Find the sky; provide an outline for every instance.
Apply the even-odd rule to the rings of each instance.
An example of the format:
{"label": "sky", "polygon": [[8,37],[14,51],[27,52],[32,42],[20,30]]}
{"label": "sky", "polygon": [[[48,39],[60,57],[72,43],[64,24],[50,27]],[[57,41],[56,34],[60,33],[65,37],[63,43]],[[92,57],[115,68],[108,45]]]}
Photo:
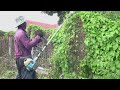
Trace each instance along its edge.
{"label": "sky", "polygon": [[23,16],[28,20],[30,20],[44,23],[51,24],[57,24],[57,23],[59,19],[60,18],[56,15],[58,14],[54,14],[53,16],[50,16],[41,12],[42,11],[0,11],[0,30],[2,30],[6,32],[13,31],[15,31],[16,30],[15,25],[15,18],[19,16]]}

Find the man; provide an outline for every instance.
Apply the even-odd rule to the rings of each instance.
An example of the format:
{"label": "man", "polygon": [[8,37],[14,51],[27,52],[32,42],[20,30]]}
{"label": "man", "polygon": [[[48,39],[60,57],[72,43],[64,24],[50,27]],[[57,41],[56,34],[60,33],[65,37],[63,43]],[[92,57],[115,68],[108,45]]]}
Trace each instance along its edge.
{"label": "man", "polygon": [[27,35],[25,28],[26,30],[26,22],[23,16],[18,16],[20,17],[16,18],[16,25],[17,23],[16,27],[19,29],[17,29],[15,34],[14,37],[14,45],[15,51],[16,61],[17,71],[18,69],[18,74],[16,78],[17,79],[37,79],[35,70],[29,71],[27,70],[24,64],[24,60],[23,57],[25,57],[32,58],[31,53],[32,47],[33,47],[40,43],[41,41],[42,43],[42,39],[43,35],[42,31],[38,31],[35,37],[35,39],[34,37],[31,41],[30,39]]}

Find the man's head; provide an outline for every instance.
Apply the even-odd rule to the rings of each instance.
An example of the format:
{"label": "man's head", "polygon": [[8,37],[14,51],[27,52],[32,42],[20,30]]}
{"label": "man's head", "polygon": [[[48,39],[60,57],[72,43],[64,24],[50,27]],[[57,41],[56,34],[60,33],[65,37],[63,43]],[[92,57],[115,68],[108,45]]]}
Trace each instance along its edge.
{"label": "man's head", "polygon": [[25,21],[24,23],[18,26],[18,29],[22,29],[25,30],[27,25]]}
{"label": "man's head", "polygon": [[16,27],[20,28],[25,30],[26,28],[26,21],[24,17],[22,16],[20,16],[15,19],[16,23]]}

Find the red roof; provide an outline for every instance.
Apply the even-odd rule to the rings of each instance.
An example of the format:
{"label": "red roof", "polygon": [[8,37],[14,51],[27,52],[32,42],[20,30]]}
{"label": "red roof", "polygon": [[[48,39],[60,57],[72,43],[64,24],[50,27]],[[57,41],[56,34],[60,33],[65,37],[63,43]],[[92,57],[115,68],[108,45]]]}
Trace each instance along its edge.
{"label": "red roof", "polygon": [[31,24],[40,26],[46,29],[51,28],[57,28],[59,26],[57,24],[51,25],[53,24],[48,24],[39,22],[28,20],[26,21],[28,26],[29,25]]}

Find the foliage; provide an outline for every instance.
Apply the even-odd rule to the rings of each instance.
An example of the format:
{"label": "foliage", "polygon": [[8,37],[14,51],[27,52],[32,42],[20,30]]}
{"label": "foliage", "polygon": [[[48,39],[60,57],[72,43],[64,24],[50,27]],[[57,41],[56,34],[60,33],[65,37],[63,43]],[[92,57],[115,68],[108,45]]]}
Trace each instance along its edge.
{"label": "foliage", "polygon": [[[54,48],[53,54],[50,59],[53,64],[53,67],[51,73],[52,78],[63,79],[75,78],[86,79],[119,79],[120,77],[120,65],[119,67],[120,59],[120,29],[119,24],[120,26],[120,21],[119,12],[113,12],[107,11],[103,12],[93,11],[89,11],[84,12],[82,11],[76,13],[69,18],[66,22],[64,22],[63,26],[58,33],[54,38],[52,42],[53,42],[55,47]],[[53,35],[56,30],[57,29],[51,29],[47,30],[35,25],[31,25],[27,27],[27,33],[31,28],[32,32],[32,37],[34,37],[34,34],[35,30],[41,29],[47,33],[51,34],[50,35],[48,39]],[[8,71],[7,75],[10,75],[9,77],[14,74],[16,74],[9,71]]]}
{"label": "foliage", "polygon": [[[53,33],[55,29],[45,29],[39,26],[35,25],[32,25],[32,24],[28,26],[26,31],[27,31],[28,34],[32,39],[35,35],[35,31],[40,30],[41,30],[45,33],[43,34],[49,34]],[[30,33],[31,30],[31,35]]]}
{"label": "foliage", "polygon": [[6,34],[9,36],[14,36],[15,32],[14,31],[10,31]]}
{"label": "foliage", "polygon": [[119,66],[120,54],[119,50],[120,52],[120,28],[119,26],[120,22],[116,20],[116,21],[110,19],[105,17],[105,16],[100,14],[96,12],[81,12],[81,13],[76,14],[80,16],[84,23],[84,30],[86,33],[86,37],[85,42],[87,49],[86,48],[87,55],[84,59],[82,63],[81,61],[82,74],[84,77],[91,78],[120,78],[120,74],[119,71],[120,67]]}
{"label": "foliage", "polygon": [[4,33],[1,29],[0,31],[0,36],[4,36],[5,32]]}
{"label": "foliage", "polygon": [[42,12],[52,16],[54,13],[57,13],[59,18],[60,18],[58,22],[59,25],[62,23],[65,17],[66,13],[69,13],[71,11],[44,11]]}
{"label": "foliage", "polygon": [[[106,16],[99,12],[95,12],[91,11],[92,12],[78,12],[69,18],[64,24],[62,28],[53,40],[55,47],[53,55],[51,59],[52,60],[54,64],[54,68],[53,73],[55,75],[54,78],[120,78],[120,74],[119,72],[120,66],[119,68],[120,52],[120,47],[119,43],[120,39],[120,30],[119,25],[120,23],[117,18],[117,20],[113,20],[109,18],[106,18]],[[82,58],[76,58],[79,57],[79,54],[74,54],[76,49],[82,45],[80,44],[75,42],[76,38],[74,37],[79,37],[78,42],[85,43],[85,50],[86,56]],[[85,32],[85,38],[84,42],[81,42],[79,34],[82,32]],[[79,20],[81,23],[81,19],[83,23],[83,31],[81,29],[81,24],[79,25],[77,25]],[[76,45],[76,44],[79,44],[77,48]],[[79,49],[82,50],[81,48]]]}
{"label": "foliage", "polygon": [[100,11],[102,12],[98,12],[100,13],[106,17],[106,18],[114,20],[120,20],[120,11]]}
{"label": "foliage", "polygon": [[7,36],[14,36],[15,32],[13,31],[5,32],[1,30],[0,33],[0,37],[2,37],[6,39],[9,37]]}
{"label": "foliage", "polygon": [[53,56],[51,57],[52,63],[53,61],[54,66],[53,70],[54,78],[78,78],[77,73],[78,75],[80,71],[79,64],[80,60],[78,59],[76,59],[76,54],[78,53],[74,51],[78,49],[76,45],[77,43],[79,46],[79,43],[75,41],[77,35],[78,37],[81,31],[82,31],[81,26],[82,22],[81,24],[81,19],[79,17],[75,17],[74,15],[72,16],[65,22],[63,26],[55,37],[54,36],[53,42],[55,47],[54,50]]}

